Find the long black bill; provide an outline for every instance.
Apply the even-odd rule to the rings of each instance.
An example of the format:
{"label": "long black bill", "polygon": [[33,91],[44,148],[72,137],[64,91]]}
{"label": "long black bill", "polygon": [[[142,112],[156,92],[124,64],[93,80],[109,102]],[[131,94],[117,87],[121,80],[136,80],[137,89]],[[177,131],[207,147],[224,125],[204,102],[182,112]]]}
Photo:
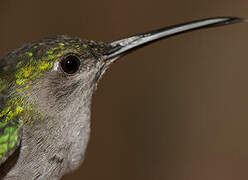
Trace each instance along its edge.
{"label": "long black bill", "polygon": [[182,24],[167,27],[157,30],[142,34],[140,34],[123,39],[115,41],[110,43],[111,48],[110,49],[106,54],[106,58],[109,59],[123,55],[135,49],[156,41],[179,34],[203,28],[214,27],[226,25],[240,22],[245,21],[241,18],[233,17],[217,17],[215,18],[211,18],[194,21]]}

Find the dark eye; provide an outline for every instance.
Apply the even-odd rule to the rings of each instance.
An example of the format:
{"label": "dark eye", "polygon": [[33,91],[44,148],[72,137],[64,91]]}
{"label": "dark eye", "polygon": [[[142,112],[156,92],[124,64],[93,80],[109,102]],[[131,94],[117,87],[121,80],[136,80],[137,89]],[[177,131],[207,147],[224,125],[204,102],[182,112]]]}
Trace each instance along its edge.
{"label": "dark eye", "polygon": [[77,72],[79,69],[80,65],[80,61],[78,57],[74,55],[70,55],[66,57],[60,62],[61,66],[61,67],[65,73],[69,74],[73,74]]}

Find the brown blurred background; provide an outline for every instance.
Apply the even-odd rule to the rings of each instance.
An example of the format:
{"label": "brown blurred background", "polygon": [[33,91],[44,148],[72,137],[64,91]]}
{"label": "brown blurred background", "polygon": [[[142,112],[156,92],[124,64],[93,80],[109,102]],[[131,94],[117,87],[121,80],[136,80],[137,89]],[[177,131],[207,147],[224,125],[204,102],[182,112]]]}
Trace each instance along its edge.
{"label": "brown blurred background", "polygon": [[[248,56],[247,52],[248,36],[248,24],[237,24],[235,25],[198,31],[178,36],[153,44],[123,58],[111,68],[103,78],[93,99],[92,116],[92,130],[90,143],[87,152],[87,157],[81,168],[64,178],[64,180],[78,179],[93,180],[182,180],[244,180],[248,179],[248,79]],[[248,0],[169,0],[143,1],[125,0],[121,1],[113,0],[98,1],[88,0],[55,1],[47,0],[38,1],[30,0],[0,0],[0,54],[4,55],[8,51],[30,41],[57,34],[66,34],[88,39],[108,41],[117,39],[130,35],[170,25],[207,17],[228,15],[235,16],[248,17]]]}

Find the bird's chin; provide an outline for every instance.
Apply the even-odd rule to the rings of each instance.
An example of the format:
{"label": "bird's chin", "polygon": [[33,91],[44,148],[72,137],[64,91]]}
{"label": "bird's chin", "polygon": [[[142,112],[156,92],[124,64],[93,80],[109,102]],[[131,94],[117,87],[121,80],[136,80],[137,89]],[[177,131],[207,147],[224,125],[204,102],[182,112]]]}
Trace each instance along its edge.
{"label": "bird's chin", "polygon": [[105,74],[106,70],[108,70],[113,63],[116,62],[117,58],[118,60],[120,56],[116,57],[110,59],[104,60],[104,62],[101,66],[101,67],[96,75],[95,81],[97,85],[98,83],[104,74]]}
{"label": "bird's chin", "polygon": [[108,59],[105,58],[104,61],[104,63],[101,69],[102,69],[103,73],[102,72],[102,76],[106,70],[109,69],[110,66],[118,60],[121,56],[116,56],[118,57],[115,57]]}

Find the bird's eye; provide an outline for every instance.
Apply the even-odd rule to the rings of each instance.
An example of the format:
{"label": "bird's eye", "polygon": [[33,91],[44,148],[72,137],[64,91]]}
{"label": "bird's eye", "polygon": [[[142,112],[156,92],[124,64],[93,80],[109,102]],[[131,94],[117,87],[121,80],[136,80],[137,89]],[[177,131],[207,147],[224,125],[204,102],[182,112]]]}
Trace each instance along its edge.
{"label": "bird's eye", "polygon": [[78,57],[74,55],[70,55],[68,56],[63,59],[62,60],[60,63],[61,64],[61,68],[62,68],[64,72],[71,75],[75,73],[79,70],[80,65],[80,61]]}

